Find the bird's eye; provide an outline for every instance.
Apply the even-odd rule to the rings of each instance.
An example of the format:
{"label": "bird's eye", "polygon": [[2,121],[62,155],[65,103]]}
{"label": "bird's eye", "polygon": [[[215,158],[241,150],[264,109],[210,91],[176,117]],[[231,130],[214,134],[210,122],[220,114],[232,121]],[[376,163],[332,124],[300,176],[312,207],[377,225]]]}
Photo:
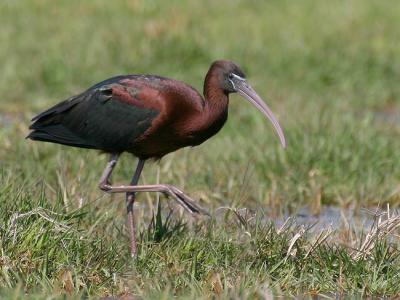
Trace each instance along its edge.
{"label": "bird's eye", "polygon": [[228,79],[233,79],[234,77],[234,76],[231,72],[228,77],[230,78]]}

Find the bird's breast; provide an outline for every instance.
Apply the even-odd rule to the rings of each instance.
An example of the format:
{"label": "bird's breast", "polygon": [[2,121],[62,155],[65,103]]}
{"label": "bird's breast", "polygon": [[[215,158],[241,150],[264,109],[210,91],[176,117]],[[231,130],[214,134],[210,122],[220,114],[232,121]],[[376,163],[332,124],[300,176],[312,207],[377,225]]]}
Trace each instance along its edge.
{"label": "bird's breast", "polygon": [[205,115],[199,118],[194,125],[190,133],[191,146],[195,146],[200,144],[210,138],[214,135],[219,132],[225,123],[228,115],[227,110],[225,110],[219,114],[217,118],[211,118]]}

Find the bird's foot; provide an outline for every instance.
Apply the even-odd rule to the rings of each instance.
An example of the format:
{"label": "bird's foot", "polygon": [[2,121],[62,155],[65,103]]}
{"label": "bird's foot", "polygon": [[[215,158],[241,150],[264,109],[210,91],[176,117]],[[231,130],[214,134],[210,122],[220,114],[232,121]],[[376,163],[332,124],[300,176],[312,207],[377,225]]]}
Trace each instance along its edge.
{"label": "bird's foot", "polygon": [[193,215],[197,214],[201,214],[210,216],[210,215],[207,210],[206,210],[197,204],[196,201],[191,198],[180,190],[174,186],[170,185],[165,185],[166,189],[167,190],[163,193],[171,197],[175,200],[182,206],[190,213]]}

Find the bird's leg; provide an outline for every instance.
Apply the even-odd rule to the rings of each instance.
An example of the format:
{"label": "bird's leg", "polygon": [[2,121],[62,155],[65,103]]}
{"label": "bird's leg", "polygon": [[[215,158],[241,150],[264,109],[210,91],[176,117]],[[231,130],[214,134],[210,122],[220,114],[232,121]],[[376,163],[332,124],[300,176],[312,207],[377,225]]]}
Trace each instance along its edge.
{"label": "bird's leg", "polygon": [[110,186],[110,181],[109,179],[114,168],[118,160],[118,154],[112,154],[111,153],[110,158],[104,171],[99,182],[99,188],[104,191],[107,191]]}
{"label": "bird's leg", "polygon": [[[135,226],[134,214],[133,210],[135,198],[135,191],[127,191],[126,193],[127,215],[127,223],[129,231],[130,237],[130,242],[131,256],[134,257],[136,253],[136,244],[135,231],[136,233]],[[140,159],[139,159],[135,172],[130,183],[131,186],[136,186],[139,180],[141,172],[142,172],[145,161],[146,160]]]}
{"label": "bird's leg", "polygon": [[112,193],[119,193],[124,192],[128,193],[145,192],[160,192],[165,194],[171,197],[175,200],[182,206],[191,214],[204,214],[209,215],[207,211],[196,204],[196,202],[177,188],[171,185],[165,184],[158,184],[154,185],[141,185],[119,186],[107,186],[107,192]]}
{"label": "bird's leg", "polygon": [[207,211],[201,207],[192,199],[174,186],[166,184],[146,185],[137,185],[145,160],[139,159],[139,161],[132,179],[130,185],[126,186],[112,186],[109,182],[109,178],[116,163],[118,158],[118,154],[110,155],[110,159],[105,170],[104,171],[99,184],[99,188],[105,192],[114,193],[126,193],[126,198],[128,218],[128,226],[130,237],[131,255],[134,256],[136,252],[135,226],[133,208],[136,192],[159,192],[171,197],[179,203],[186,210],[192,215],[201,214],[210,215]]}

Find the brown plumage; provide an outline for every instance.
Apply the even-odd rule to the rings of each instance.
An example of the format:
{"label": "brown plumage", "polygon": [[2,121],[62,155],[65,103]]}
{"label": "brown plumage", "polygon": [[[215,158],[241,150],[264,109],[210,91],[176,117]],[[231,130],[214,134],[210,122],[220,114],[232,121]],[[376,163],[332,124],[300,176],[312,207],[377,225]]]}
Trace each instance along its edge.
{"label": "brown plumage", "polygon": [[[133,205],[135,192],[144,191],[153,191],[162,192],[171,196],[192,213],[205,212],[192,199],[173,186],[165,185],[137,186],[138,181],[145,160],[151,158],[157,159],[182,147],[198,145],[217,133],[226,121],[228,113],[229,94],[237,92],[254,105],[272,122],[284,147],[285,141],[283,133],[273,114],[261,99],[248,84],[243,73],[235,63],[229,61],[221,60],[212,64],[205,78],[204,85],[204,98],[192,87],[180,81],[153,75],[127,75],[110,78],[91,87],[82,93],[58,104],[33,118],[28,139],[57,143],[78,147],[102,150],[111,154],[110,160],[100,182],[100,189],[110,192],[127,192],[128,213],[131,238],[131,250],[133,255],[136,251],[133,222]],[[130,152],[140,159],[130,186],[114,187],[109,184],[109,178],[119,156],[123,152]]]}

